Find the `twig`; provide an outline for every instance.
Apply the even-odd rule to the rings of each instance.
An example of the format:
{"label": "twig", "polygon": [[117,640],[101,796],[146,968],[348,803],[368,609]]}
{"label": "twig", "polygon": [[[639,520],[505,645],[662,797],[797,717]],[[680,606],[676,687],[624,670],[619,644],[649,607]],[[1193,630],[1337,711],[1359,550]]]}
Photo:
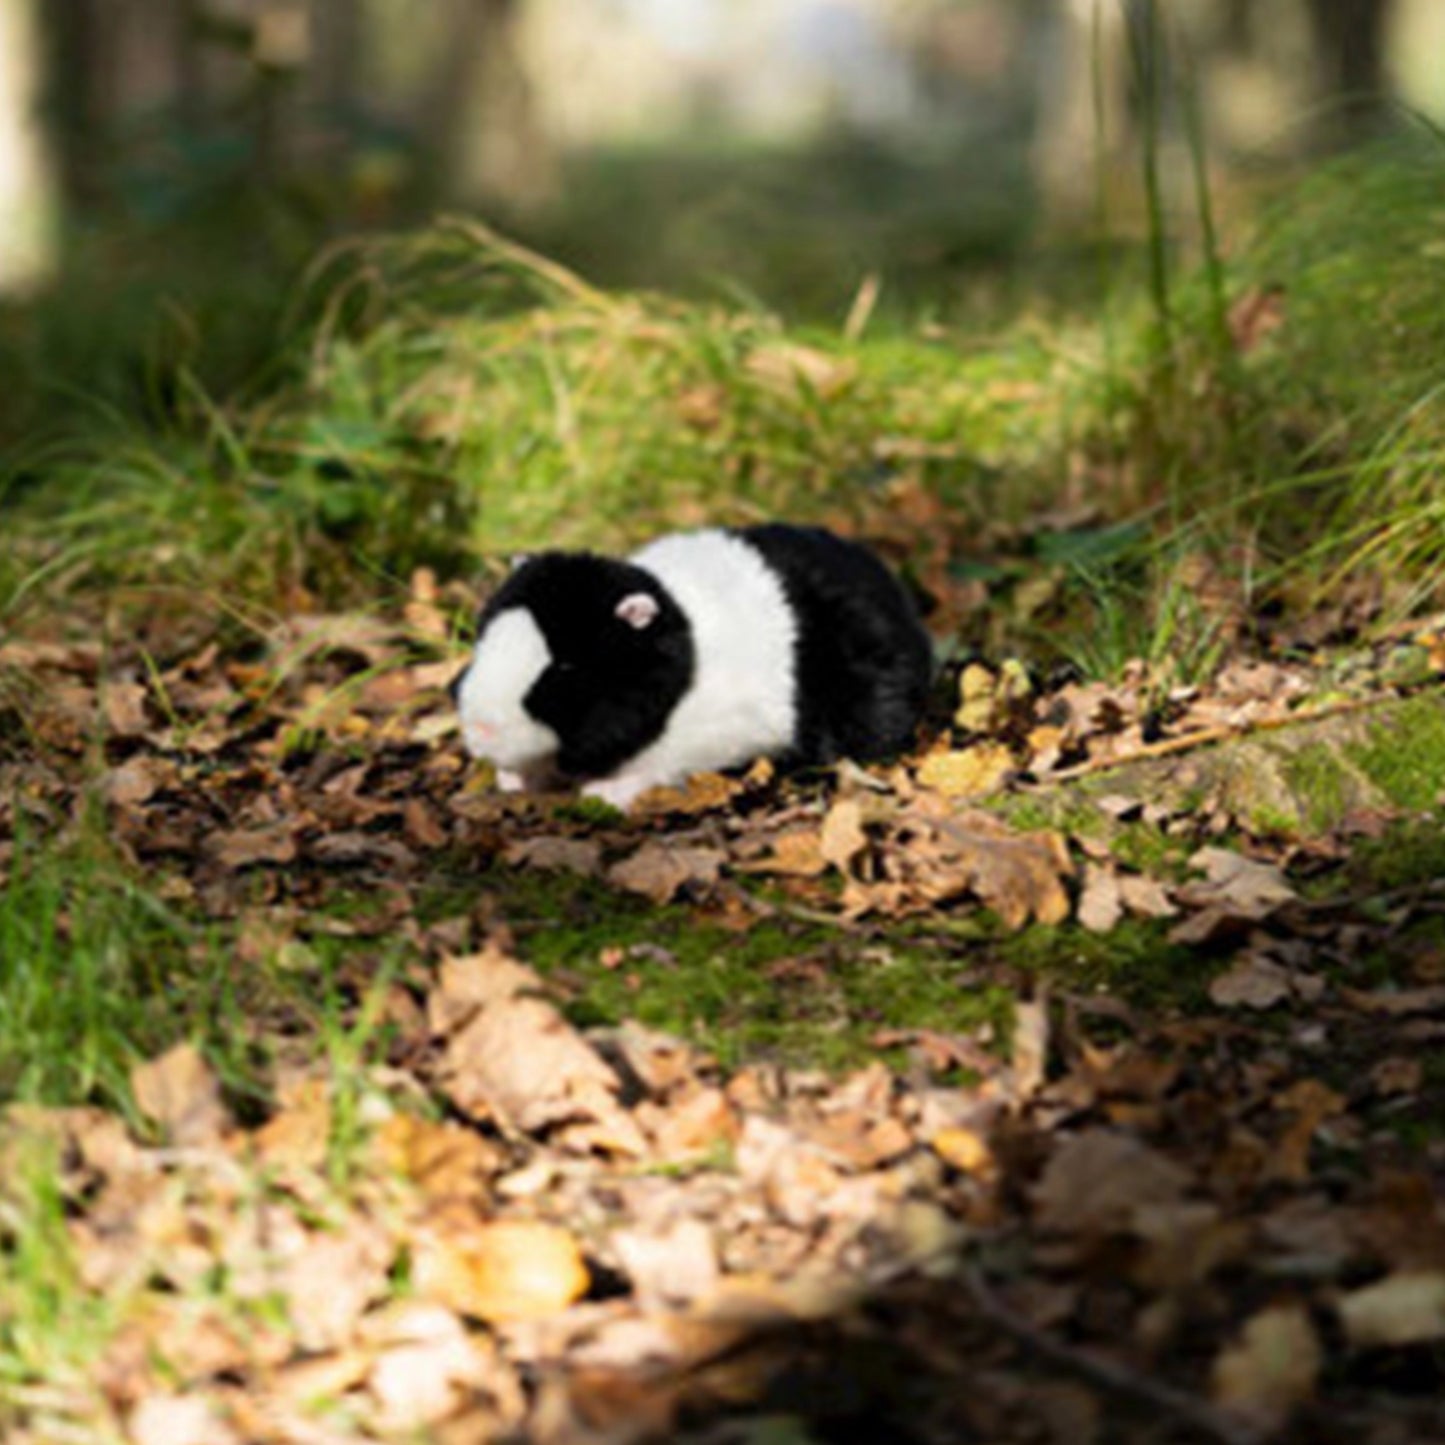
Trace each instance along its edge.
{"label": "twig", "polygon": [[1001,1301],[975,1266],[965,1263],[959,1275],[976,1310],[1032,1353],[1104,1389],[1171,1416],[1194,1431],[1224,1445],[1262,1445],[1268,1434],[1252,1422],[1221,1410],[1195,1396],[1139,1374],[1088,1351],[1070,1345],[1041,1330]]}
{"label": "twig", "polygon": [[1342,715],[1368,710],[1401,700],[1402,693],[1347,700],[1313,709],[1232,725],[1217,725],[1142,746],[1129,753],[1115,757],[1095,759],[1046,774],[1040,781],[1040,786],[1069,781],[1138,762],[1164,757],[1221,742],[1246,737],[1258,732],[1311,723]]}

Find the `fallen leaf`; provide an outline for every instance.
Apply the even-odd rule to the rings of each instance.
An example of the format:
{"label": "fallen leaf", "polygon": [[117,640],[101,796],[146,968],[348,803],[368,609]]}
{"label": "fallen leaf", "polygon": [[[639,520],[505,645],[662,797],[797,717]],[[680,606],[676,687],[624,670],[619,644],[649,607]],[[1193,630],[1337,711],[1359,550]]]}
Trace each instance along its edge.
{"label": "fallen leaf", "polygon": [[658,905],[669,903],[683,888],[709,887],[717,881],[726,855],[721,849],[699,846],[673,845],[659,841],[648,841],[626,859],[610,868],[607,873],[608,881],[620,888],[643,895]]}
{"label": "fallen leaf", "polygon": [[1323,1363],[1323,1351],[1307,1312],[1300,1305],[1288,1304],[1265,1309],[1248,1319],[1237,1340],[1224,1348],[1216,1358],[1213,1369],[1213,1395],[1217,1402],[1270,1428],[1280,1426],[1295,1407],[1313,1398]]}
{"label": "fallen leaf", "polygon": [[772,839],[770,851],[762,857],[738,866],[738,871],[797,877],[817,877],[827,870],[829,863],[823,855],[819,833],[809,827],[786,831]]}
{"label": "fallen leaf", "polygon": [[959,677],[959,704],[954,714],[953,723],[963,731],[971,733],[986,733],[992,730],[995,718],[998,681],[991,669],[980,663],[974,662],[964,665]]}
{"label": "fallen leaf", "polygon": [[527,866],[546,871],[563,871],[589,878],[600,876],[602,853],[601,844],[594,840],[553,836],[541,836],[513,841],[503,852],[503,861],[514,866]]}
{"label": "fallen leaf", "polygon": [[1112,930],[1123,916],[1124,909],[1123,896],[1118,877],[1113,868],[1090,862],[1084,866],[1083,884],[1078,905],[1078,922],[1091,932],[1106,933]]}
{"label": "fallen leaf", "polygon": [[851,385],[857,374],[857,363],[850,358],[835,356],[812,347],[790,342],[774,342],[757,348],[746,358],[745,367],[749,375],[770,389],[784,394],[801,392],[812,394],[825,401],[833,400]]}
{"label": "fallen leaf", "polygon": [[1260,953],[1250,951],[1241,955],[1226,972],[1213,979],[1208,990],[1210,999],[1220,1007],[1246,1007],[1258,1010],[1269,1009],[1290,996],[1292,992],[1289,972]]}
{"label": "fallen leaf", "polygon": [[1070,915],[1070,900],[1061,880],[1072,872],[1064,838],[1053,832],[1016,834],[986,814],[976,813],[937,822],[938,831],[951,857],[944,874],[952,873],[958,882],[996,912],[1007,927],[1017,929],[1033,918],[1044,924],[1061,923]]}
{"label": "fallen leaf", "polygon": [[132,1412],[128,1421],[128,1437],[133,1445],[239,1445],[239,1436],[223,1419],[215,1403],[204,1395],[154,1394],[140,1401]]}
{"label": "fallen leaf", "polygon": [[[410,1435],[446,1421],[479,1390],[491,1396],[504,1417],[515,1417],[523,1407],[517,1382],[486,1338],[469,1333],[453,1311],[433,1302],[413,1300],[393,1305],[364,1321],[365,1340],[378,1351],[367,1376],[367,1386],[378,1405],[378,1422],[385,1431]],[[491,1429],[484,1434],[466,1434],[468,1439],[495,1438]]]}
{"label": "fallen leaf", "polygon": [[819,836],[819,846],[824,861],[845,873],[854,859],[867,850],[869,841],[863,820],[863,807],[856,798],[843,798],[833,803],[824,817]]}
{"label": "fallen leaf", "polygon": [[436,1121],[399,1111],[386,1120],[372,1140],[376,1157],[383,1167],[400,1173],[414,1184],[432,1204],[462,1200],[481,1207],[490,1201],[490,1180],[505,1163],[505,1153],[495,1141],[486,1138],[476,1130],[451,1121]]}
{"label": "fallen leaf", "polygon": [[918,768],[918,780],[921,786],[934,789],[946,797],[956,799],[976,798],[997,791],[1017,768],[1010,748],[998,743],[986,742],[961,750],[929,754]]}
{"label": "fallen leaf", "polygon": [[1301,1183],[1309,1177],[1309,1157],[1315,1136],[1324,1122],[1345,1112],[1348,1104],[1344,1097],[1316,1079],[1304,1078],[1283,1091],[1275,1101],[1279,1109],[1292,1112],[1294,1117],[1276,1141],[1269,1159],[1269,1177]]}
{"label": "fallen leaf", "polygon": [[938,1131],[930,1141],[930,1145],[947,1164],[963,1173],[990,1179],[998,1172],[998,1160],[987,1140],[976,1130],[963,1126],[950,1126]]}
{"label": "fallen leaf", "polygon": [[1366,991],[1345,987],[1340,988],[1341,997],[1353,1007],[1369,1012],[1392,1016],[1400,1016],[1445,1011],[1445,985],[1429,985],[1410,989]]}
{"label": "fallen leaf", "polygon": [[1065,1140],[1048,1161],[1033,1194],[1036,1223],[1045,1231],[1075,1234],[1102,1234],[1126,1228],[1137,1210],[1149,1204],[1174,1203],[1183,1197],[1190,1176],[1176,1163],[1131,1136],[1105,1129],[1093,1129]]}
{"label": "fallen leaf", "polygon": [[1342,1295],[1336,1304],[1347,1338],[1358,1348],[1407,1346],[1445,1338],[1445,1272],[1430,1270],[1397,1272],[1375,1283]]}
{"label": "fallen leaf", "polygon": [[1194,903],[1224,906],[1246,918],[1261,919],[1297,897],[1278,867],[1252,859],[1228,849],[1210,846],[1200,849],[1189,860],[1191,866],[1205,872],[1205,882],[1186,885],[1178,895]]}
{"label": "fallen leaf", "polygon": [[1047,997],[1019,1002],[1015,1005],[1011,1056],[1011,1078],[1016,1097],[1020,1100],[1028,1100],[1041,1088],[1046,1078],[1050,1035],[1049,1007]]}
{"label": "fallen leaf", "polygon": [[762,785],[749,781],[754,777],[751,769],[748,778],[737,780],[715,772],[692,773],[681,787],[660,787],[647,790],[635,802],[633,811],[636,816],[653,816],[669,814],[696,815],[727,807],[737,795],[749,787]]}
{"label": "fallen leaf", "polygon": [[231,830],[212,834],[205,839],[204,851],[211,860],[230,871],[260,863],[287,864],[295,861],[298,855],[295,823],[288,819],[256,828]]}
{"label": "fallen leaf", "polygon": [[485,1223],[456,1210],[419,1225],[412,1240],[412,1286],[418,1295],[488,1322],[511,1322],[542,1318],[562,1310],[588,1290],[590,1277],[577,1242],[567,1230],[543,1221],[507,1220]]}
{"label": "fallen leaf", "polygon": [[1415,1094],[1421,1089],[1424,1079],[1424,1068],[1421,1059],[1401,1056],[1391,1056],[1376,1063],[1370,1070],[1370,1084],[1376,1093],[1385,1097]]}
{"label": "fallen leaf", "polygon": [[1128,912],[1136,916],[1150,918],[1164,918],[1176,916],[1179,910],[1171,900],[1165,885],[1156,879],[1143,875],[1125,874],[1117,877],[1121,899]]}
{"label": "fallen leaf", "polygon": [[639,1128],[616,1099],[621,1083],[615,1072],[540,993],[542,984],[533,972],[491,948],[481,954],[446,961],[441,986],[429,1003],[429,1018],[450,1024],[436,1030],[448,1035],[437,1075],[445,1095],[463,1112],[474,1117],[491,1117],[512,1131],[531,1132],[566,1123],[584,1122],[597,1130],[593,1142],[604,1148],[638,1154],[646,1147]]}
{"label": "fallen leaf", "polygon": [[645,1310],[686,1305],[712,1293],[718,1285],[721,1272],[712,1228],[699,1219],[684,1217],[660,1229],[629,1228],[613,1233],[611,1243]]}
{"label": "fallen leaf", "polygon": [[177,1145],[191,1146],[215,1143],[229,1126],[230,1120],[221,1098],[219,1080],[194,1046],[183,1042],[155,1059],[138,1065],[131,1071],[131,1086],[138,1108],[163,1129],[170,1140]]}

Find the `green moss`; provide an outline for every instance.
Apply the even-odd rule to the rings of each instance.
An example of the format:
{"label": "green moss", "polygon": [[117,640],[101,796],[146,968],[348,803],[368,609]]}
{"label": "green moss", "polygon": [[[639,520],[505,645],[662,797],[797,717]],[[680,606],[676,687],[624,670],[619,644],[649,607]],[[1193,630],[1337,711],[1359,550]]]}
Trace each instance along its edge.
{"label": "green moss", "polygon": [[1372,727],[1368,740],[1347,750],[1348,756],[1395,805],[1415,812],[1433,806],[1445,793],[1445,702],[1437,692],[1408,700],[1392,713],[1389,722]]}
{"label": "green moss", "polygon": [[849,931],[790,921],[765,920],[739,935],[681,905],[660,908],[575,876],[495,869],[482,876],[479,886],[493,891],[497,911],[516,933],[517,952],[557,986],[571,1020],[582,1026],[614,1024],[626,1017],[695,1040],[729,1067],[761,1058],[841,1070],[884,1056],[873,1040],[880,1030],[926,1027],[955,1032],[988,1028],[1006,1040],[1012,1011],[1012,993],[1002,986],[977,987],[955,952],[914,940],[884,947]]}
{"label": "green moss", "polygon": [[1181,879],[1186,871],[1186,859],[1195,847],[1193,840],[1168,835],[1158,828],[1142,821],[1120,825],[1110,845],[1112,855],[1128,868],[1157,877]]}
{"label": "green moss", "polygon": [[1298,797],[1306,825],[1312,834],[1324,834],[1337,827],[1347,810],[1347,773],[1335,751],[1321,745],[1302,748],[1283,757],[1284,774],[1291,789]]}
{"label": "green moss", "polygon": [[1054,929],[1032,928],[1001,942],[998,952],[1005,961],[1022,970],[1061,982],[1072,990],[1112,993],[1138,1006],[1195,1011],[1207,1004],[1207,986],[1216,966],[1189,949],[1168,943],[1166,923],[1126,918],[1106,935],[1094,934],[1074,924]]}

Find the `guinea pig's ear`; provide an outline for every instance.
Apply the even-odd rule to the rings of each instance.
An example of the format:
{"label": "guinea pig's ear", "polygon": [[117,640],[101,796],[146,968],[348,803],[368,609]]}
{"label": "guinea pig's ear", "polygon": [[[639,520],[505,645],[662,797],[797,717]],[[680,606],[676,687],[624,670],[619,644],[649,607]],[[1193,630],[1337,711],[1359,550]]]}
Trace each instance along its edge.
{"label": "guinea pig's ear", "polygon": [[645,630],[656,618],[661,608],[656,597],[646,592],[636,592],[627,595],[620,600],[615,609],[615,615],[635,630]]}

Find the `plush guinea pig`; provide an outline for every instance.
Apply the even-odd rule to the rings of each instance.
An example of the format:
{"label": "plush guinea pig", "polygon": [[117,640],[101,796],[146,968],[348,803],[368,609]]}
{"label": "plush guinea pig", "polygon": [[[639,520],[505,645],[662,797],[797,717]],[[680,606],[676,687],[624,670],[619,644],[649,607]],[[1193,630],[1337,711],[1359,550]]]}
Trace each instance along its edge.
{"label": "plush guinea pig", "polygon": [[677,784],[694,771],[724,768],[767,755],[791,765],[882,756],[907,746],[924,705],[932,673],[931,645],[901,584],[870,551],[821,529],[775,524],[665,535],[624,561],[583,553],[544,552],[519,564],[481,613],[474,654],[456,689],[465,747],[495,764],[499,786],[511,791],[557,778],[584,782],[583,792],[624,808],[649,787]]}

